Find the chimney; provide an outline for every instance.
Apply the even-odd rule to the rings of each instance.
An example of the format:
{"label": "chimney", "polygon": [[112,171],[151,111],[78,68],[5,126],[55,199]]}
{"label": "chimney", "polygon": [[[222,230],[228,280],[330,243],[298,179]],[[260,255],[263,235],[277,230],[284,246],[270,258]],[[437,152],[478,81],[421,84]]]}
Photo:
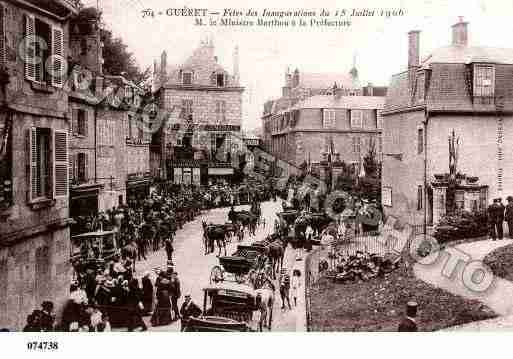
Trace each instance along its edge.
{"label": "chimney", "polygon": [[284,79],[285,79],[284,85],[282,88],[282,97],[287,97],[291,94],[290,93],[292,78],[289,68],[287,68]]}
{"label": "chimney", "polygon": [[413,30],[408,33],[408,74],[409,88],[413,87],[416,72],[420,64],[419,45],[420,30]]}
{"label": "chimney", "polygon": [[233,76],[235,80],[235,83],[238,84],[239,82],[240,77],[239,64],[239,50],[238,46],[236,46],[233,53]]}
{"label": "chimney", "polygon": [[420,63],[419,56],[419,37],[420,31],[416,30],[411,30],[413,31],[408,32],[408,69],[414,68],[418,67]]}
{"label": "chimney", "polygon": [[460,16],[459,19],[458,23],[454,24],[452,27],[452,45],[459,46],[467,46],[468,42],[468,32],[467,28],[468,22],[464,22],[462,16]]}
{"label": "chimney", "polygon": [[167,73],[167,52],[165,51],[163,51],[161,55],[160,71],[161,79],[162,80],[164,80]]}
{"label": "chimney", "polygon": [[298,86],[299,86],[300,78],[299,70],[296,68],[293,75],[292,86],[294,88]]}
{"label": "chimney", "polygon": [[373,91],[373,84],[369,82],[367,86],[367,94],[365,95],[370,96],[374,96]]}

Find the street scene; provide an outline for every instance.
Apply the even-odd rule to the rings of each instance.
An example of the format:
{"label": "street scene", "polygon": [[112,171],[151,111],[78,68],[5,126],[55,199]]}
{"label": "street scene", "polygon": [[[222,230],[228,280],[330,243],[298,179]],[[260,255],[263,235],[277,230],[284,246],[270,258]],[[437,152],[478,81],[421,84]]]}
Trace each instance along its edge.
{"label": "street scene", "polygon": [[[513,148],[508,139],[513,132],[513,50],[492,14],[513,12],[512,8],[477,1],[463,13],[453,5],[424,3],[422,9],[439,9],[421,16],[407,8],[331,8],[307,9],[170,7],[162,1],[0,0],[0,332],[109,332],[375,332],[494,331],[513,330]],[[296,29],[279,39],[270,29]],[[241,31],[242,27],[263,29],[261,33]],[[185,21],[193,30],[177,26]],[[183,33],[185,41],[173,39]]]}

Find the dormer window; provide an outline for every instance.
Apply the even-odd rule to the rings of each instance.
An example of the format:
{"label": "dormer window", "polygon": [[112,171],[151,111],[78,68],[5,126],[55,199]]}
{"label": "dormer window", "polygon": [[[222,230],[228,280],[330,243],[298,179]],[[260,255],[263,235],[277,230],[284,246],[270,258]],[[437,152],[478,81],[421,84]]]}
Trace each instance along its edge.
{"label": "dormer window", "polygon": [[191,71],[186,71],[182,73],[182,84],[185,85],[192,85],[192,79],[193,75]]}
{"label": "dormer window", "polygon": [[224,74],[217,74],[216,77],[216,83],[218,87],[224,87],[225,85],[225,78]]}
{"label": "dormer window", "polygon": [[494,97],[495,81],[495,69],[493,65],[474,65],[474,87],[473,91],[474,97],[487,98]]}

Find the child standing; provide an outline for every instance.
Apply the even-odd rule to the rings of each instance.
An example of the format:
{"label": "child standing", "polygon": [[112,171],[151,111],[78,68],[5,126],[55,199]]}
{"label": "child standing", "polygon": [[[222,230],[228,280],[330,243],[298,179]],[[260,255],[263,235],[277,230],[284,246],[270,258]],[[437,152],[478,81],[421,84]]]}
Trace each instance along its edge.
{"label": "child standing", "polygon": [[301,286],[300,278],[301,274],[300,270],[294,268],[293,273],[292,282],[291,284],[293,300],[294,300],[294,306],[297,306],[297,298],[299,293],[299,289]]}

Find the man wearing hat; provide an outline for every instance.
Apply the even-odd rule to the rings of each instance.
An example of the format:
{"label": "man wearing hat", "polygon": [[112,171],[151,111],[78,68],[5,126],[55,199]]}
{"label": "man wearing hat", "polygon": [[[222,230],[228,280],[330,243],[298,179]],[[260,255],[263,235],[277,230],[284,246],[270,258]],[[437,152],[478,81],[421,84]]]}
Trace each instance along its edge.
{"label": "man wearing hat", "polygon": [[192,317],[197,317],[201,315],[202,311],[199,306],[198,306],[192,301],[190,293],[185,294],[185,299],[182,305],[180,310],[181,320],[181,331],[183,331],[184,330],[188,320]]}
{"label": "man wearing hat", "polygon": [[417,310],[418,304],[415,302],[411,301],[407,303],[406,312],[406,316],[401,322],[398,327],[398,331],[401,332],[414,332],[418,331],[417,323],[416,320]]}
{"label": "man wearing hat", "polygon": [[496,240],[497,236],[495,229],[495,223],[496,207],[496,203],[497,203],[496,199],[493,199],[493,203],[488,206],[487,211],[487,220],[490,233],[490,238],[491,236],[492,240]]}
{"label": "man wearing hat", "polygon": [[505,209],[505,219],[508,225],[508,230],[510,239],[511,238],[513,238],[513,199],[512,195],[507,197],[507,202],[508,202]]}

